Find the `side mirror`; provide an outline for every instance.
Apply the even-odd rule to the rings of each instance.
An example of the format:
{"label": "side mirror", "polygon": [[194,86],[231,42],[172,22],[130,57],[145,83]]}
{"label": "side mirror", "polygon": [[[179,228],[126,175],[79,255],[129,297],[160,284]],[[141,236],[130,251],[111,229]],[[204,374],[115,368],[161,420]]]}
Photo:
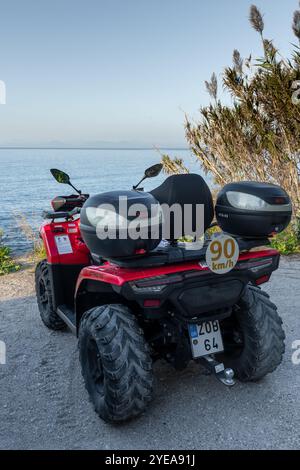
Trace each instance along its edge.
{"label": "side mirror", "polygon": [[150,178],[158,176],[162,170],[163,166],[161,163],[152,166],[145,170],[145,178]]}
{"label": "side mirror", "polygon": [[146,179],[155,177],[159,175],[163,167],[163,165],[161,164],[157,164],[155,165],[154,165],[145,170],[145,172],[143,177],[139,182],[137,185],[133,186],[133,190],[137,190],[141,183]]}
{"label": "side mirror", "polygon": [[60,170],[56,169],[51,169],[50,171],[53,176],[58,183],[66,184],[70,184],[70,179],[69,175]]}
{"label": "side mirror", "polygon": [[71,186],[79,195],[81,195],[81,191],[74,187],[70,180],[70,179],[69,175],[62,171],[57,169],[50,169],[50,171],[53,176],[58,183],[67,184]]}

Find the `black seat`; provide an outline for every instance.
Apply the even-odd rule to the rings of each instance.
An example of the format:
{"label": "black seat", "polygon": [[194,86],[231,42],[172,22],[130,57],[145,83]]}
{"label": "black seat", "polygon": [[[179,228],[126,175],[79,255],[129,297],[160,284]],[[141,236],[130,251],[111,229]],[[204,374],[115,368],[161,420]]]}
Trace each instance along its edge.
{"label": "black seat", "polygon": [[[214,210],[212,196],[209,188],[205,181],[200,175],[194,174],[185,174],[181,175],[174,175],[167,178],[162,185],[150,192],[162,206],[163,212],[165,212],[164,205],[170,207],[176,204],[180,204],[182,213],[181,236],[193,235],[198,230],[196,212],[197,205],[204,204],[204,232],[209,228],[214,216]],[[184,222],[185,205],[191,205],[192,211],[191,213],[192,217],[191,225],[192,233],[186,233]],[[170,237],[165,237],[171,241],[179,238],[175,232],[174,227],[174,217],[172,213],[170,215]],[[165,215],[169,218],[169,213]]]}

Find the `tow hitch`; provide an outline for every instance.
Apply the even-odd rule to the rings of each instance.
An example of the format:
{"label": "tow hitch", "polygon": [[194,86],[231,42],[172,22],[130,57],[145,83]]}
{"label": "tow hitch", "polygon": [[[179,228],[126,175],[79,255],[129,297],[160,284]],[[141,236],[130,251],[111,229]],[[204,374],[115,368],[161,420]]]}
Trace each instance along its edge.
{"label": "tow hitch", "polygon": [[234,379],[234,373],[233,369],[229,368],[225,368],[224,364],[219,362],[215,360],[212,356],[208,355],[209,356],[205,356],[200,359],[201,364],[208,370],[215,375],[215,377],[225,385],[230,387],[234,385],[236,383]]}

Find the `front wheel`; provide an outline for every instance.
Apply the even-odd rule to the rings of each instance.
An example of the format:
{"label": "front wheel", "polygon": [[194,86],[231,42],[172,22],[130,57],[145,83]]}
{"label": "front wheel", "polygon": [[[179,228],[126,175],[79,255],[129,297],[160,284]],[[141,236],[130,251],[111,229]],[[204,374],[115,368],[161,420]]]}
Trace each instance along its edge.
{"label": "front wheel", "polygon": [[260,380],[267,374],[272,372],[280,365],[285,349],[285,334],[282,327],[282,321],[277,312],[276,306],[270,301],[267,293],[255,287],[248,286],[244,294],[231,317],[223,321],[221,326],[223,333],[225,352],[217,356],[223,361],[225,366],[233,369],[237,378],[243,382]]}
{"label": "front wheel", "polygon": [[79,346],[81,367],[85,385],[96,411],[102,419],[108,422],[123,422],[135,417],[142,413],[152,398],[152,362],[147,344],[135,317],[125,305],[105,305],[93,308],[85,313],[81,319],[79,333]]}

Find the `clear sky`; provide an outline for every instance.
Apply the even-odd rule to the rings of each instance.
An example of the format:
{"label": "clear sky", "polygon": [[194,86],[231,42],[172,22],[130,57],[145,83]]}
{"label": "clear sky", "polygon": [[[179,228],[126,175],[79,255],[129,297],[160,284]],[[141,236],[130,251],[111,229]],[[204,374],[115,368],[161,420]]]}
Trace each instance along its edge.
{"label": "clear sky", "polygon": [[0,145],[15,144],[42,145],[54,142],[72,145],[93,145],[102,141],[113,142],[120,146],[124,142],[146,145],[173,146],[184,145],[183,110],[195,117],[199,107],[208,103],[209,99],[203,83],[215,71],[219,76],[225,66],[230,64],[233,49],[238,48],[245,57],[251,52],[258,57],[261,51],[258,35],[249,27],[248,16],[251,3],[255,3],[265,15],[266,36],[274,41],[285,54],[291,49],[291,43],[296,41],[291,30],[292,15],[298,4],[297,0],[75,0],[0,0],[0,80],[5,81],[7,90],[7,105],[0,105]]}

